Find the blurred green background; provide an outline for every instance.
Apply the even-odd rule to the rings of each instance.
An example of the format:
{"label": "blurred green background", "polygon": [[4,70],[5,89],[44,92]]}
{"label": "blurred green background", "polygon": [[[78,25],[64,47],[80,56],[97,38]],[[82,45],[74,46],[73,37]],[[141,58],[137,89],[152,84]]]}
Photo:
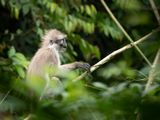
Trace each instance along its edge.
{"label": "blurred green background", "polygon": [[[66,91],[60,91],[60,94],[56,98],[42,101],[40,101],[36,98],[31,96],[29,90],[25,84],[25,76],[28,64],[34,54],[39,47],[42,35],[43,35],[45,30],[55,28],[67,34],[68,38],[68,46],[67,51],[63,54],[61,59],[62,63],[67,63],[75,61],[85,61],[93,65],[112,52],[120,48],[129,43],[129,42],[121,31],[110,17],[99,0],[0,0],[0,120],[136,120],[160,120],[160,116],[159,112],[160,108],[160,61],[154,72],[155,75],[153,84],[146,95],[144,91],[148,79],[149,73],[151,69],[134,47],[116,56],[109,62],[103,65],[98,69],[86,77],[82,81],[74,82],[71,81],[84,71],[77,71],[68,75],[63,82]],[[133,39],[137,40],[158,27],[158,23],[148,0],[106,0],[107,4],[121,24]],[[160,36],[158,32],[139,45],[140,48],[152,64],[157,52],[160,47]],[[160,10],[160,0],[154,0],[158,10]]]}

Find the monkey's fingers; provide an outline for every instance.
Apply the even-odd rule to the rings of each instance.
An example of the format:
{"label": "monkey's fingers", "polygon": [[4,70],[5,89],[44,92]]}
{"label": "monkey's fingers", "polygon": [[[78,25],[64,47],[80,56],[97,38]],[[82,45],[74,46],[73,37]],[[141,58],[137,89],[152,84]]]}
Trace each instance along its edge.
{"label": "monkey's fingers", "polygon": [[83,63],[83,68],[88,72],[90,72],[90,68],[91,68],[90,64],[86,63]]}

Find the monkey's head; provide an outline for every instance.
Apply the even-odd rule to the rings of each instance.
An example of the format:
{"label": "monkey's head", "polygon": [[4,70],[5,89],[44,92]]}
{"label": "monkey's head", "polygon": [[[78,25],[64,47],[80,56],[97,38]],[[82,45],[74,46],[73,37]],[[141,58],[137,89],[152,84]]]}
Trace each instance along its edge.
{"label": "monkey's head", "polygon": [[48,31],[47,31],[45,35],[43,37],[42,47],[46,47],[51,49],[55,49],[60,52],[65,50],[65,49],[67,46],[66,39],[66,35],[65,34],[61,32],[56,29],[52,29]]}

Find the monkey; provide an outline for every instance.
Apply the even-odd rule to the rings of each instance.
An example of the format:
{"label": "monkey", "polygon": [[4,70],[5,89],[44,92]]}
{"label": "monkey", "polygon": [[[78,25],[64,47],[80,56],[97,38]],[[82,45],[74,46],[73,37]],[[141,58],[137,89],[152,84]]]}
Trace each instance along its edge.
{"label": "monkey", "polygon": [[72,70],[76,69],[81,68],[89,72],[90,66],[88,63],[84,62],[75,62],[67,64],[61,64],[60,58],[60,54],[65,51],[65,50],[67,47],[67,43],[66,39],[67,35],[63,33],[56,29],[51,29],[47,31],[42,38],[41,46],[35,54],[32,59],[29,65],[27,72],[27,81],[29,81],[31,85],[33,81],[31,80],[40,79],[41,81],[41,82],[45,83],[45,87],[44,88],[39,94],[45,94],[45,89],[49,86],[51,77],[59,81],[59,79],[53,75],[50,75],[49,72],[51,70],[53,72],[55,68],[59,70]]}

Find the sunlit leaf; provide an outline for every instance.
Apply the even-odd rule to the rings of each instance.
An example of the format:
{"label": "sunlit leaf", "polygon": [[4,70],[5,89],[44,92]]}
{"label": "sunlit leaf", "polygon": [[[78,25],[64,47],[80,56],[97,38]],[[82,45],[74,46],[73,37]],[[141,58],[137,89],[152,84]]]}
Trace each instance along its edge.
{"label": "sunlit leaf", "polygon": [[15,66],[16,70],[17,71],[19,76],[22,78],[26,77],[25,76],[25,72],[24,69],[20,66]]}
{"label": "sunlit leaf", "polygon": [[107,86],[104,84],[100,82],[93,82],[92,84],[96,87],[102,89],[107,89]]}
{"label": "sunlit leaf", "polygon": [[14,14],[16,19],[19,19],[19,10],[16,6],[14,9]]}
{"label": "sunlit leaf", "polygon": [[123,9],[132,10],[136,10],[140,9],[141,2],[140,4],[139,0],[114,0],[116,5]]}
{"label": "sunlit leaf", "polygon": [[27,4],[23,6],[22,9],[24,15],[28,14],[29,10],[30,10],[30,6]]}
{"label": "sunlit leaf", "polygon": [[14,56],[16,52],[14,47],[11,47],[9,51],[8,50],[8,55],[10,58]]}
{"label": "sunlit leaf", "polygon": [[5,4],[5,0],[1,0],[2,7],[3,6],[5,6],[6,2]]}

